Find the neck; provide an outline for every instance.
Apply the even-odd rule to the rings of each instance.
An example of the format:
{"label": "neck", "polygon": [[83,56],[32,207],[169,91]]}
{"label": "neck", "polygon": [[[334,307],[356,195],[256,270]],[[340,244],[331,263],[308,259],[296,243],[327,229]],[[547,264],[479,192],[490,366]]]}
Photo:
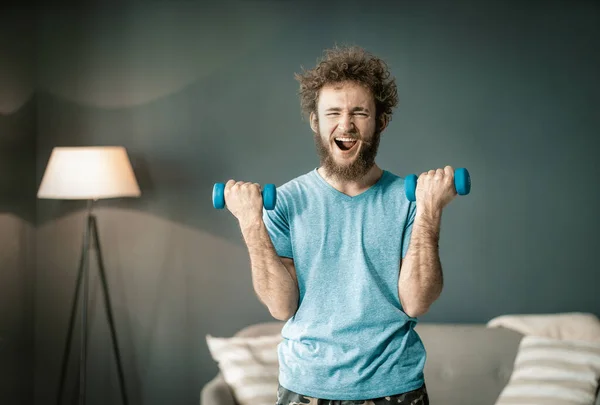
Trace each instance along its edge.
{"label": "neck", "polygon": [[328,182],[332,187],[345,194],[351,196],[355,196],[365,191],[375,184],[379,180],[384,171],[375,164],[374,164],[365,175],[358,179],[349,181],[347,180],[340,180],[335,177],[328,174],[322,166],[318,168],[318,172],[324,180]]}

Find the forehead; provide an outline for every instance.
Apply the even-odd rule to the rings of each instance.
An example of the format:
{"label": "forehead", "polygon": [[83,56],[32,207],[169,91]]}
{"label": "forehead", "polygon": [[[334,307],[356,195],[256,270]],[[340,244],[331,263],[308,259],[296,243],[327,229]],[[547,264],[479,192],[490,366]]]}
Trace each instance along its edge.
{"label": "forehead", "polygon": [[362,107],[368,109],[374,108],[374,99],[369,89],[359,84],[350,82],[345,82],[326,85],[320,90],[318,107],[320,111],[330,107],[347,108]]}

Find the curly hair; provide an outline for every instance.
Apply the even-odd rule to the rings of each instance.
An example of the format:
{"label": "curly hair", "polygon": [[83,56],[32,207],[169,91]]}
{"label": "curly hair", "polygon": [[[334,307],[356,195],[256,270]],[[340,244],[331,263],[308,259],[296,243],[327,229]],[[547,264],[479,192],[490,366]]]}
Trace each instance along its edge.
{"label": "curly hair", "polygon": [[393,108],[398,104],[397,90],[395,80],[391,75],[385,62],[358,46],[346,46],[340,47],[336,47],[324,51],[324,55],[318,62],[317,66],[310,70],[303,69],[303,73],[294,75],[300,84],[300,97],[302,113],[308,117],[312,112],[316,113],[320,90],[326,85],[348,81],[354,82],[362,85],[369,89],[374,97],[376,109],[376,120],[379,125],[382,115],[387,121],[391,120]]}

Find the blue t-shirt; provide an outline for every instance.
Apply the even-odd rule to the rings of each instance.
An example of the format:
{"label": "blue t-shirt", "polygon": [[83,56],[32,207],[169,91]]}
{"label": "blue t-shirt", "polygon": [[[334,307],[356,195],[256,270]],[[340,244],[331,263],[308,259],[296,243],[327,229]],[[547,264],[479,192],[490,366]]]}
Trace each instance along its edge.
{"label": "blue t-shirt", "polygon": [[299,306],[295,315],[286,322],[282,330],[282,341],[278,347],[279,365],[279,383],[288,390],[315,398],[339,400],[363,400],[398,394],[419,388],[424,382],[423,370],[426,358],[425,348],[414,329],[417,319],[407,315],[402,309],[398,293],[400,262],[407,252],[416,206],[405,197],[404,179],[384,170],[378,182],[361,194],[351,197],[335,189],[315,169],[277,188],[277,201],[274,211],[264,210],[263,218],[277,254],[294,260],[299,287]]}

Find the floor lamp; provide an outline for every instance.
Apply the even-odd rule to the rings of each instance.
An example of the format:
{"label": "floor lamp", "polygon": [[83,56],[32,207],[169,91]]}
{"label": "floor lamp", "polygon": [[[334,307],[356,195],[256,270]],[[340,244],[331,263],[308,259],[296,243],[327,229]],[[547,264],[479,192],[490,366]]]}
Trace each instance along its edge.
{"label": "floor lamp", "polygon": [[83,243],[65,347],[64,348],[57,401],[57,405],[61,405],[77,310],[80,288],[84,289],[81,298],[81,320],[80,335],[81,339],[79,379],[79,404],[85,404],[86,394],[87,342],[87,321],[89,250],[95,248],[101,284],[114,353],[116,360],[123,404],[128,404],[125,382],[109,294],[109,290],[100,247],[96,217],[92,212],[93,202],[99,199],[126,197],[138,197],[142,194],[138,185],[125,148],[117,146],[108,147],[55,147],[52,152],[38,191],[38,198],[69,200],[87,200],[87,217],[83,237]]}

